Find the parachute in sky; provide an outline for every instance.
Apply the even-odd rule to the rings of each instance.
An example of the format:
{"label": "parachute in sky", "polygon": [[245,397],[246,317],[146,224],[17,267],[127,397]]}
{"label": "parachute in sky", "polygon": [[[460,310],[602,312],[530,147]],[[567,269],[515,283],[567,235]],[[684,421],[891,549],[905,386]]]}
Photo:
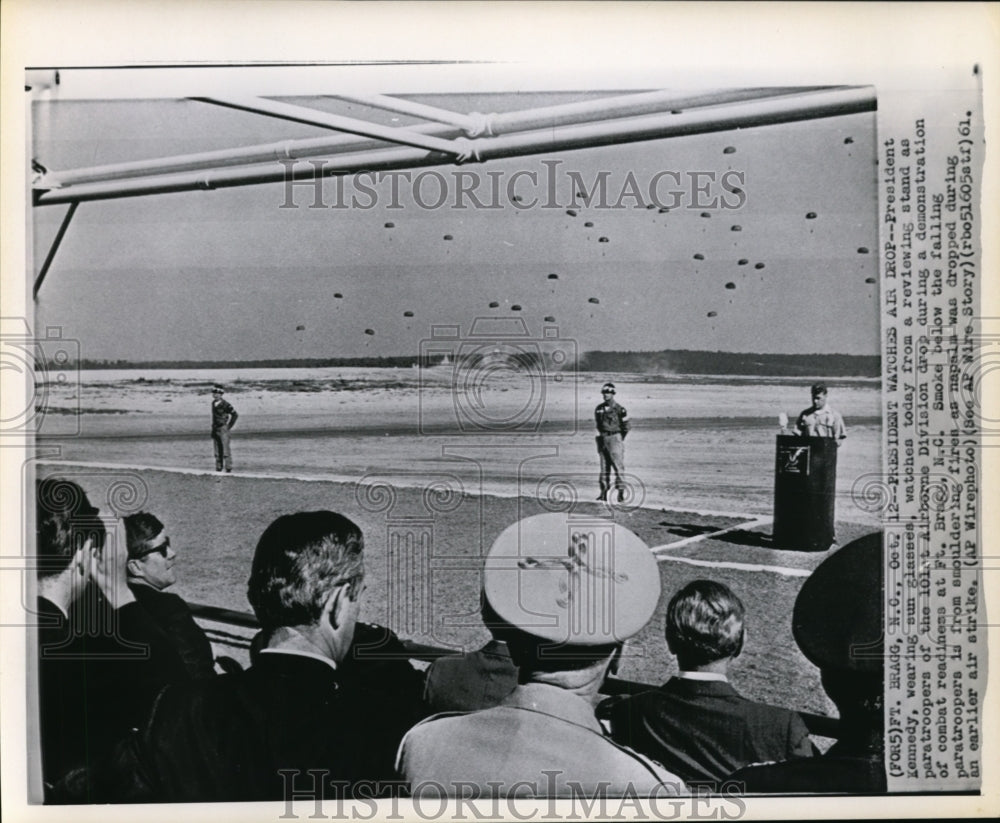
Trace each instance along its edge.
{"label": "parachute in sky", "polygon": [[376,333],[373,329],[369,328],[368,328],[363,332],[367,335],[372,336]]}
{"label": "parachute in sky", "polygon": [[704,255],[700,253],[697,253],[693,256],[695,260],[705,260]]}
{"label": "parachute in sky", "polygon": [[406,317],[413,317],[414,313],[408,310],[403,312],[403,316]]}
{"label": "parachute in sky", "polygon": [[736,284],[733,282],[728,282],[725,284],[725,288],[729,290],[732,290],[736,288]]}
{"label": "parachute in sky", "polygon": [[588,298],[588,302],[594,304],[598,304],[600,303],[599,299],[595,297]]}

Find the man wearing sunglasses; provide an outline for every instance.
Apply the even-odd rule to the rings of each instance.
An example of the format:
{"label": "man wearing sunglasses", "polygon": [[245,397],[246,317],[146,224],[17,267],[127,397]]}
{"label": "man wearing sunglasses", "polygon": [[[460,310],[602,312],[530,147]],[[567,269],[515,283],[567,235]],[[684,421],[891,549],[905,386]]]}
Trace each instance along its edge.
{"label": "man wearing sunglasses", "polygon": [[193,680],[212,677],[215,673],[213,652],[210,643],[202,629],[195,622],[188,604],[179,596],[166,590],[176,582],[174,566],[177,557],[163,523],[149,512],[140,512],[124,518],[128,556],[127,569],[128,585],[139,604],[145,609],[174,646]]}

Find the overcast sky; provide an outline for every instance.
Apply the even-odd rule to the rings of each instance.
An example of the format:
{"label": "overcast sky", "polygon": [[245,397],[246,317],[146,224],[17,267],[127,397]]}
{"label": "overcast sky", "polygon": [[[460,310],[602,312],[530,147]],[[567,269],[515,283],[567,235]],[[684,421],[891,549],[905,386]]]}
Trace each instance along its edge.
{"label": "overcast sky", "polygon": [[[435,324],[459,325],[464,335],[478,316],[521,316],[533,337],[552,327],[583,350],[699,349],[733,351],[878,354],[878,312],[877,259],[875,114],[860,115],[433,169],[415,194],[413,184],[399,177],[395,199],[388,179],[368,194],[348,178],[342,194],[358,206],[335,209],[339,195],[334,181],[324,183],[322,208],[313,208],[313,189],[299,186],[290,194],[278,184],[82,203],[38,297],[38,326],[62,326],[64,336],[80,340],[83,357],[99,359],[243,359],[414,354]],[[50,171],[322,134],[321,129],[185,100],[73,100],[35,106],[33,157]],[[528,108],[582,97],[582,95],[422,96],[421,100],[465,112]],[[66,206],[35,207],[36,270],[42,260]],[[573,172],[589,186],[606,171],[606,206],[574,204]],[[302,98],[293,102],[356,115],[361,112],[324,99]],[[480,202],[500,208],[476,208],[471,196],[460,196],[456,170]],[[380,122],[403,126],[412,119],[382,112]],[[672,210],[649,209],[651,182],[655,193]],[[553,175],[557,208],[543,208]],[[699,196],[692,189],[692,172],[708,190]],[[742,198],[722,188],[724,174],[729,184],[744,190]],[[447,203],[433,209],[444,180]]]}

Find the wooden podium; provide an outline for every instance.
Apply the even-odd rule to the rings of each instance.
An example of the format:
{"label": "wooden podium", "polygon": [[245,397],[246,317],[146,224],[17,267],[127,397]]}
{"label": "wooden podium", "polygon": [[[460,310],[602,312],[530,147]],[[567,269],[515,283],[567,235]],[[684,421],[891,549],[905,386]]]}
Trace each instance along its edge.
{"label": "wooden podium", "polygon": [[837,444],[834,438],[779,435],[776,440],[775,494],[774,511],[773,542],[776,548],[804,551],[827,551],[835,539],[835,507]]}

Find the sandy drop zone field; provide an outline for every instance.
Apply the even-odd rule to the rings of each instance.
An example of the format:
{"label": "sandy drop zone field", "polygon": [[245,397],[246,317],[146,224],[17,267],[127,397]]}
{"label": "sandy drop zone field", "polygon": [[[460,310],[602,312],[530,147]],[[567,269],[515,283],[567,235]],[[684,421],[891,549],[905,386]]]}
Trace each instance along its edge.
{"label": "sandy drop zone field", "polygon": [[[458,425],[457,414],[497,421],[535,412],[538,389],[506,375],[485,383],[475,405],[455,405],[451,369],[424,371],[401,369],[245,370],[226,372],[81,372],[81,383],[44,386],[38,474],[73,477],[105,512],[153,511],[165,522],[179,554],[177,592],[192,601],[247,611],[245,584],[256,538],[277,515],[322,507],[342,512],[358,522],[366,536],[368,586],[361,618],[388,625],[405,638],[455,648],[475,648],[488,638],[477,619],[481,556],[499,532],[520,517],[552,509],[613,518],[637,532],[657,553],[663,594],[656,616],[628,646],[621,675],[659,684],[675,670],[661,634],[669,594],[690,580],[703,576],[731,585],[748,608],[748,642],[732,673],[733,683],[748,697],[824,714],[833,711],[819,684],[818,672],[800,655],[790,635],[791,608],[805,575],[827,554],[770,549],[774,445],[779,410],[793,417],[808,403],[808,379],[723,379],[638,375],[613,376],[635,426],[626,443],[632,491],[624,506],[595,503],[597,480],[591,416],[605,374],[546,383],[535,432],[476,434]],[[832,405],[844,414],[850,436],[839,454],[837,536],[841,545],[878,527],[877,499],[862,499],[857,490],[879,476],[881,431],[876,381],[830,381]],[[208,432],[209,388],[220,380],[241,416],[233,437],[235,472],[216,476]]]}

